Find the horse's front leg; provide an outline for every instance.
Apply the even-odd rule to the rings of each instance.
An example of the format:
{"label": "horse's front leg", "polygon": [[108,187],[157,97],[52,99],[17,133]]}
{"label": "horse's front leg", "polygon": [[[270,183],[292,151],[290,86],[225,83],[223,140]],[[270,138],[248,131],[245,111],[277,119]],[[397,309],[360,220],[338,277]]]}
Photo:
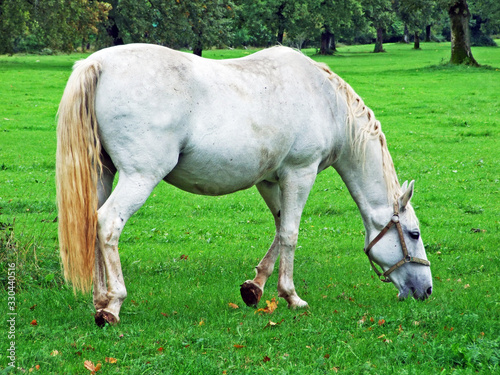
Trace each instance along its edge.
{"label": "horse's front leg", "polygon": [[280,182],[281,192],[281,225],[279,235],[280,263],[279,268],[278,291],[278,295],[286,300],[290,308],[306,307],[307,303],[300,298],[296,292],[293,280],[293,273],[294,257],[298,236],[300,221],[303,209],[317,174],[317,167],[304,170],[290,171]]}

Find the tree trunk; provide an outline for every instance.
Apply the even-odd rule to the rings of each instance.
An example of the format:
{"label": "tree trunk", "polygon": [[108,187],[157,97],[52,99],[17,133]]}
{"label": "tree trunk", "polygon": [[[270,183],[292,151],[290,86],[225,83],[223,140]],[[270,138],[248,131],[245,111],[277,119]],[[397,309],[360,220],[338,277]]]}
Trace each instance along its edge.
{"label": "tree trunk", "polygon": [[285,31],[285,26],[286,18],[283,13],[284,10],[287,2],[283,2],[277,11],[278,23],[277,43],[281,45],[283,44],[284,35]]}
{"label": "tree trunk", "polygon": [[110,17],[108,17],[109,22],[110,20],[110,24],[106,29],[106,30],[108,34],[113,40],[113,45],[115,46],[124,44],[124,42],[120,35],[118,25],[117,27],[116,22],[114,18]]}
{"label": "tree trunk", "polygon": [[284,30],[281,26],[278,31],[277,38],[277,43],[281,45],[283,44],[284,34]]}
{"label": "tree trunk", "polygon": [[202,55],[202,51],[203,51],[201,47],[198,46],[193,48],[193,54],[201,57]]}
{"label": "tree trunk", "polygon": [[320,52],[318,52],[322,55],[332,55],[336,50],[336,48],[334,34],[330,32],[326,27],[325,30],[321,35],[321,41]]}
{"label": "tree trunk", "polygon": [[470,37],[469,22],[471,15],[466,0],[458,0],[450,7],[449,12],[451,27],[451,56],[450,63],[459,65],[460,64],[475,66],[479,66],[472,54],[470,46]]}
{"label": "tree trunk", "polygon": [[414,49],[418,50],[419,48],[420,50],[420,42],[419,33],[420,32],[416,31],[414,33]]}
{"label": "tree trunk", "polygon": [[426,31],[425,42],[431,42],[431,29],[432,25],[427,25],[426,27]]}
{"label": "tree trunk", "polygon": [[409,31],[407,26],[405,23],[404,28],[404,34],[403,39],[404,43],[408,44],[409,42]]}
{"label": "tree trunk", "polygon": [[383,48],[383,29],[381,28],[377,28],[377,34],[375,46],[374,51],[374,53],[385,52]]}

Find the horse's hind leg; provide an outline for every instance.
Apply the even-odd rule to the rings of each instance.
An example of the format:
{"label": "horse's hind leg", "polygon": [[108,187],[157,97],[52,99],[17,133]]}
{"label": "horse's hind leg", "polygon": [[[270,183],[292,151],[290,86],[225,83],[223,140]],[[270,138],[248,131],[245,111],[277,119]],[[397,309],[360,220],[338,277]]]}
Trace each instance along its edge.
{"label": "horse's hind leg", "polygon": [[242,298],[248,306],[257,306],[263,293],[264,287],[269,277],[273,272],[275,263],[279,254],[279,250],[278,246],[279,240],[280,216],[280,190],[278,184],[265,181],[257,184],[257,188],[272,213],[275,221],[276,229],[276,234],[273,243],[264,257],[256,268],[256,277],[252,280],[248,280],[242,285],[240,290]]}
{"label": "horse's hind leg", "polygon": [[[106,295],[106,286],[105,267],[103,258],[98,239],[96,237],[95,254],[95,262],[93,278],[93,301],[96,311],[107,307],[109,301]],[[97,185],[98,201],[98,209],[104,204],[111,194],[114,177],[116,173],[116,169],[105,151],[101,157],[103,165],[103,170]],[[104,322],[97,322],[100,324],[104,324]]]}
{"label": "horse's hind leg", "polygon": [[[121,233],[127,221],[143,204],[147,199],[153,189],[159,181],[152,178],[146,178],[138,174],[127,175],[124,173],[120,173],[118,184],[109,198],[98,211],[98,240],[105,271],[105,277],[107,284],[106,298],[108,302],[106,307],[97,310],[95,318],[97,324],[104,324],[106,321],[113,324],[119,322],[119,312],[122,304],[127,294],[124,282],[118,250],[118,241]],[[98,282],[102,281],[102,275],[100,274]]]}

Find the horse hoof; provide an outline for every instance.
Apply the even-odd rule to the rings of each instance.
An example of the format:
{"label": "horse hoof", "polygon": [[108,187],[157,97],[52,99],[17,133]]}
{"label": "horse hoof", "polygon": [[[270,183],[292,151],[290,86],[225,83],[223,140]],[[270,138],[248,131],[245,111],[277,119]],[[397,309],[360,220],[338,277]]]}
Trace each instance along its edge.
{"label": "horse hoof", "polygon": [[261,288],[256,285],[256,284],[249,280],[240,286],[240,290],[241,296],[246,305],[256,307],[260,300],[263,293]]}
{"label": "horse hoof", "polygon": [[101,309],[97,311],[94,317],[96,325],[102,328],[107,323],[111,325],[115,325],[119,323],[119,318],[114,316],[116,315]]}
{"label": "horse hoof", "polygon": [[287,299],[288,305],[289,308],[294,310],[297,309],[305,309],[309,308],[309,306],[307,302],[303,300],[298,297],[293,298]]}

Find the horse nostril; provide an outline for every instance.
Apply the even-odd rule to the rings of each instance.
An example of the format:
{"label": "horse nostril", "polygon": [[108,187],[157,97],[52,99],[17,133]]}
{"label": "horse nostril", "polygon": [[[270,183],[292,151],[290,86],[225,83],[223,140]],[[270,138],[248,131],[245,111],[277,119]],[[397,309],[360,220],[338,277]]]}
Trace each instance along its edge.
{"label": "horse nostril", "polygon": [[432,293],[432,287],[429,287],[426,292],[427,292],[427,294],[429,297]]}

